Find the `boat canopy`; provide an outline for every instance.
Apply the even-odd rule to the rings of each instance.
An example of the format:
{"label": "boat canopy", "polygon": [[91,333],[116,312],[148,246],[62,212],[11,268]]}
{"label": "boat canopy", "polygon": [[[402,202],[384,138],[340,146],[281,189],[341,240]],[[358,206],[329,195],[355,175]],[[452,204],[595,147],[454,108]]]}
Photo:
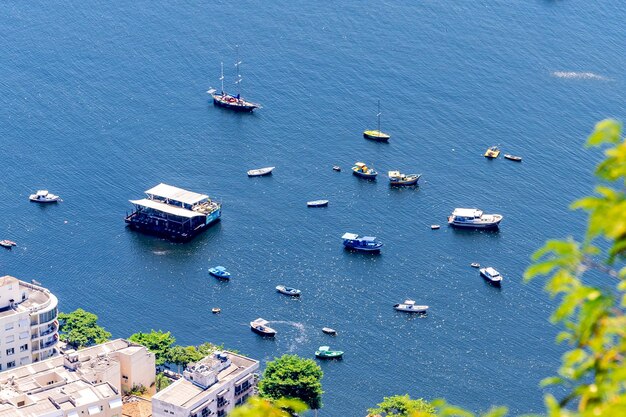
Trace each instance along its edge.
{"label": "boat canopy", "polygon": [[500,275],[498,271],[497,271],[492,267],[487,267],[486,269],[485,267],[485,272],[494,277]]}
{"label": "boat canopy", "polygon": [[268,321],[261,318],[258,318],[251,323],[255,324],[260,325],[265,325],[269,323]]}
{"label": "boat canopy", "polygon": [[366,237],[361,238],[361,241],[368,242],[374,242],[376,241],[376,237],[368,236],[364,236]]}
{"label": "boat canopy", "polygon": [[38,190],[36,194],[38,196],[44,196],[44,197],[48,195],[49,193],[49,191],[47,190]]}
{"label": "boat canopy", "polygon": [[181,208],[163,203],[154,200],[146,199],[142,199],[140,200],[128,200],[133,204],[139,206],[145,207],[173,215],[185,218],[192,218],[202,216],[206,216],[199,212],[194,211]]}
{"label": "boat canopy", "polygon": [[330,349],[330,347],[328,346],[320,346],[318,350],[321,351],[329,351]]}
{"label": "boat canopy", "polygon": [[207,195],[205,195],[189,191],[162,183],[144,192],[150,196],[154,196],[183,203],[186,204],[193,205],[209,198]]}
{"label": "boat canopy", "polygon": [[409,305],[415,305],[415,301],[413,300],[405,300],[404,304]]}
{"label": "boat canopy", "polygon": [[401,175],[400,171],[389,171],[388,174],[389,177],[400,177]]}
{"label": "boat canopy", "polygon": [[481,210],[474,208],[455,208],[454,213],[453,211],[453,216],[456,216],[470,218],[477,218],[481,217],[483,213]]}
{"label": "boat canopy", "polygon": [[225,267],[221,266],[216,266],[212,268],[214,270],[224,272],[226,270]]}
{"label": "boat canopy", "polygon": [[366,164],[362,162],[356,162],[355,165],[356,166],[361,168],[366,167]]}
{"label": "boat canopy", "polygon": [[357,239],[358,238],[358,234],[350,233],[345,233],[342,237],[342,239],[353,240]]}

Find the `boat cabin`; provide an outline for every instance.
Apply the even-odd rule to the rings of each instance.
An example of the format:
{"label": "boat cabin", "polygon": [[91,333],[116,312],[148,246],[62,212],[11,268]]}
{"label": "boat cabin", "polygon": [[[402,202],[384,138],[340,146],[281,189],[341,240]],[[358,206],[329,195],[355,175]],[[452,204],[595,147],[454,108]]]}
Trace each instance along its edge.
{"label": "boat cabin", "polygon": [[469,220],[480,219],[483,215],[482,210],[476,209],[456,208],[452,214],[455,220],[464,221]]}

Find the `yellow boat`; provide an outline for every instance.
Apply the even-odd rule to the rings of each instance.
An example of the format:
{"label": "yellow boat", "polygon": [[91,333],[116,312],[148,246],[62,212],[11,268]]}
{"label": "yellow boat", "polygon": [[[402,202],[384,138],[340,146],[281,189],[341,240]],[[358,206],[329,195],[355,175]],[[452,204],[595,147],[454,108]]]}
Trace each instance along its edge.
{"label": "yellow boat", "polygon": [[500,151],[497,146],[492,146],[485,152],[484,156],[488,158],[494,159],[498,157],[500,153]]}
{"label": "yellow boat", "polygon": [[390,135],[385,133],[380,130],[380,114],[381,116],[380,107],[380,101],[378,101],[378,109],[377,118],[378,122],[377,126],[377,130],[365,130],[363,133],[364,138],[376,141],[386,142],[390,139]]}

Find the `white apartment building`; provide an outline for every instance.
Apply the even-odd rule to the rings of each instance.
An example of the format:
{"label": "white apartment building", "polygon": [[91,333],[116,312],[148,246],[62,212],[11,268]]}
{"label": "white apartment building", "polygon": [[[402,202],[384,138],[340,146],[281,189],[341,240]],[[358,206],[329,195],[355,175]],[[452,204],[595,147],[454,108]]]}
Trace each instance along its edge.
{"label": "white apartment building", "polygon": [[0,372],[5,370],[43,360],[58,355],[58,350],[55,346],[58,342],[58,332],[57,309],[58,299],[49,291],[42,287],[21,281],[11,276],[2,276],[0,280]]}
{"label": "white apartment building", "polygon": [[122,417],[122,393],[139,384],[150,388],[155,382],[155,356],[144,347],[122,339],[112,341],[77,351],[71,350],[62,355],[0,373],[0,417]]}
{"label": "white apartment building", "polygon": [[156,394],[152,398],[152,409],[153,417],[220,417],[224,416],[235,407],[243,403],[252,393],[257,377],[255,373],[259,368],[259,362],[241,355],[228,352],[219,352],[196,363],[189,364],[183,373],[183,377]]}

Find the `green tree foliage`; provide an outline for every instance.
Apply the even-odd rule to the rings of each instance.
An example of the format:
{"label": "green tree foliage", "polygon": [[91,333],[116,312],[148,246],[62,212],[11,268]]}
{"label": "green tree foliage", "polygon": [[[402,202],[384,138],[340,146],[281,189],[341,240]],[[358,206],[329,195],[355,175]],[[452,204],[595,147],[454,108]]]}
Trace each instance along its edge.
{"label": "green tree foliage", "polygon": [[80,308],[70,313],[60,313],[58,317],[59,325],[60,339],[64,341],[74,348],[79,349],[108,341],[112,335],[102,327],[97,324],[98,316]]}
{"label": "green tree foliage", "polygon": [[268,363],[261,380],[259,384],[259,394],[266,399],[277,400],[284,398],[293,399],[297,399],[303,402],[311,409],[317,409],[321,408],[323,391],[322,390],[321,381],[323,373],[320,367],[312,359],[304,359],[294,355],[284,355]]}
{"label": "green tree foliage", "polygon": [[292,399],[281,399],[273,401],[257,397],[252,397],[241,406],[234,409],[228,416],[231,417],[292,417],[293,413],[299,413],[307,410],[307,408],[305,404],[300,401]]}
{"label": "green tree foliage", "polygon": [[428,402],[422,399],[411,399],[408,394],[406,395],[399,395],[388,397],[384,397],[384,400],[375,407],[368,410],[368,414],[371,416],[394,417],[412,417],[418,412],[423,413],[420,415],[433,415],[435,408]]}
{"label": "green tree foliage", "polygon": [[[587,228],[583,241],[578,241],[571,237],[560,240],[550,240],[532,255],[533,264],[525,271],[525,279],[530,280],[540,276],[547,277],[545,289],[559,303],[551,318],[552,322],[564,326],[557,338],[557,343],[567,343],[570,348],[563,356],[557,374],[542,381],[542,386],[559,385],[565,389],[566,394],[560,400],[550,394],[545,394],[546,415],[550,417],[626,417],[626,316],[624,312],[626,305],[626,197],[626,141],[622,136],[622,125],[614,120],[605,120],[598,123],[586,142],[588,147],[606,146],[605,159],[597,166],[595,174],[602,184],[596,187],[595,194],[574,202],[571,207],[588,212]],[[470,417],[475,415],[438,399],[433,402],[439,416],[457,416]],[[508,414],[505,407],[492,409],[482,416],[499,417]]]}
{"label": "green tree foliage", "polygon": [[175,342],[175,338],[168,332],[151,330],[150,334],[141,332],[133,334],[129,338],[130,341],[143,345],[151,352],[155,354],[155,361],[157,366],[163,365],[168,359],[168,354],[169,350]]}
{"label": "green tree foliage", "polygon": [[158,373],[155,378],[155,384],[157,393],[158,392],[170,385],[171,382],[169,378],[168,378],[162,373]]}

